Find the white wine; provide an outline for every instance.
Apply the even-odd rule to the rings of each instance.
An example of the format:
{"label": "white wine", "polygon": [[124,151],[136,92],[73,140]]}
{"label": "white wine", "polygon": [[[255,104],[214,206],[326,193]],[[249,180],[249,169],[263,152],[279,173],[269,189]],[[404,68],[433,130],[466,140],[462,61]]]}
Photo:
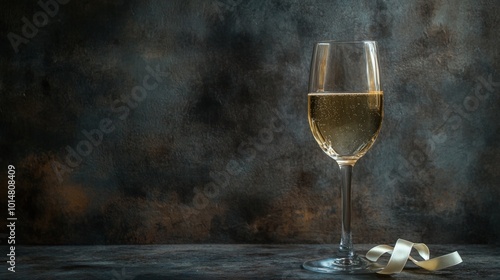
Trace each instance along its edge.
{"label": "white wine", "polygon": [[316,140],[325,153],[337,160],[356,160],[365,154],[373,144],[380,130],[383,117],[383,92],[380,91],[365,93],[308,93],[308,113],[309,125]]}

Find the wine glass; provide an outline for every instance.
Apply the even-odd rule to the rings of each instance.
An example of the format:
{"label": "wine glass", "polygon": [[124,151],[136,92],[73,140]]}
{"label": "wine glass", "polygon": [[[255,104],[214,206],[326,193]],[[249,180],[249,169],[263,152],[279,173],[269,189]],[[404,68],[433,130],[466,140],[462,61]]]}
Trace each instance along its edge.
{"label": "wine glass", "polygon": [[359,41],[347,42],[325,41],[316,43],[314,48],[310,72],[308,100],[308,117],[310,128],[315,139],[324,152],[335,160],[340,168],[342,179],[342,228],[340,245],[336,255],[325,259],[307,261],[302,264],[303,268],[313,271],[327,273],[363,273],[372,272],[377,269],[375,265],[355,253],[351,234],[351,176],[353,167],[359,158],[365,154],[373,144],[380,130],[383,117],[383,93],[380,84],[376,41]]}

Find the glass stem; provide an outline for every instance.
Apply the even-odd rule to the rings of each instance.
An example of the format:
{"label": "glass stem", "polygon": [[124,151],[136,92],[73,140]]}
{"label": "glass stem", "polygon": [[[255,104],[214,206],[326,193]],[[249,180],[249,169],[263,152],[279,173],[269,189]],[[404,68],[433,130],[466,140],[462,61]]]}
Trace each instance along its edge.
{"label": "glass stem", "polygon": [[354,164],[339,164],[342,180],[342,187],[341,191],[342,203],[342,229],[340,245],[339,250],[342,255],[347,258],[352,259],[355,254],[353,246],[351,231],[351,179],[352,171]]}

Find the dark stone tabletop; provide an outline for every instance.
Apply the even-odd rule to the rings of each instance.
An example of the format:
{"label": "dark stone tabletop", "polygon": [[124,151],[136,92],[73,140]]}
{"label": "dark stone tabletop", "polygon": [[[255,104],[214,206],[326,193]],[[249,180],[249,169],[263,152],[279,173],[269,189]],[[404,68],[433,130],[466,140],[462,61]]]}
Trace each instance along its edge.
{"label": "dark stone tabletop", "polygon": [[[440,271],[430,272],[408,263],[402,273],[389,276],[375,274],[365,275],[346,275],[338,276],[314,273],[303,270],[300,264],[305,260],[327,256],[333,246],[317,245],[278,245],[191,244],[187,245],[138,245],[96,246],[24,246],[16,247],[16,259],[15,274],[7,270],[9,265],[4,262],[0,275],[0,279],[101,279],[112,280],[135,279],[335,279],[385,279],[389,278],[400,279],[500,279],[500,251],[498,246],[478,245],[428,245],[431,252],[431,258],[457,251],[462,255],[463,263]],[[374,245],[357,245],[357,251],[363,254]],[[5,252],[9,249],[4,246],[1,252]]]}

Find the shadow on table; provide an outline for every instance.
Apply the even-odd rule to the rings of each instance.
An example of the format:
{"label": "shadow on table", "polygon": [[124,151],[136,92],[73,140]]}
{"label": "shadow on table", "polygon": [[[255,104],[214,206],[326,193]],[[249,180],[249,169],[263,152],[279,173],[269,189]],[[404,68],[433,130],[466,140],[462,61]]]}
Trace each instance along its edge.
{"label": "shadow on table", "polygon": [[157,273],[159,274],[151,273],[141,274],[134,277],[133,280],[162,280],[166,279],[185,280],[191,280],[233,279],[271,279],[290,280],[323,279],[362,280],[366,279],[375,280],[379,279],[380,280],[392,278],[391,276],[378,274],[360,275],[335,275],[309,272],[305,271],[289,271],[291,272],[286,272],[281,275],[264,275],[266,274],[258,275],[233,275],[223,274],[215,276],[192,273]]}

